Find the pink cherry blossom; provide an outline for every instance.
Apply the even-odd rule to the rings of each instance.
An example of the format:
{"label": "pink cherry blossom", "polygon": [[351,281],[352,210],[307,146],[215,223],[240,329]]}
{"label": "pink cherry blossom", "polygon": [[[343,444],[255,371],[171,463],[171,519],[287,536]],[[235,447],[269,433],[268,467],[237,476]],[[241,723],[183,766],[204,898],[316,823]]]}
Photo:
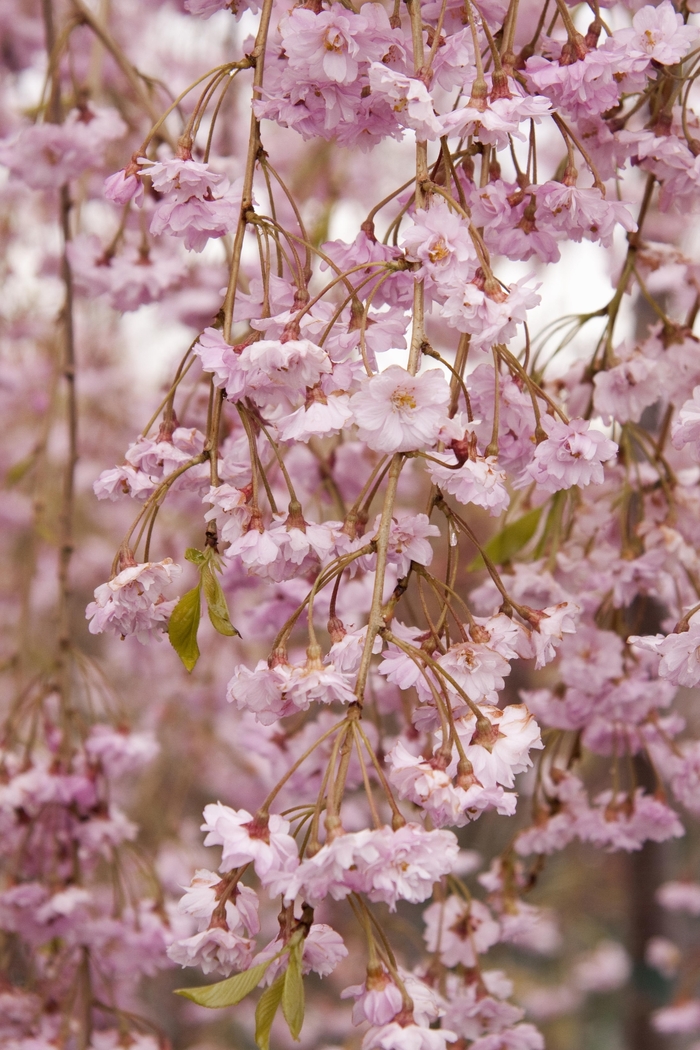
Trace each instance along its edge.
{"label": "pink cherry blossom", "polygon": [[125,568],[116,577],[95,589],[95,601],[90,603],[86,609],[90,633],[97,634],[107,630],[123,638],[133,634],[143,645],[156,632],[165,631],[171,613],[178,599],[166,600],[163,595],[163,589],[182,572],[181,567],[169,559],[156,563],[143,563]]}
{"label": "pink cherry blossom", "polygon": [[255,819],[245,810],[234,810],[220,803],[205,806],[202,830],[208,832],[203,844],[223,846],[220,870],[229,871],[252,862],[261,881],[269,889],[272,896],[277,895],[275,887],[284,885],[299,864],[297,848],[294,839],[288,834],[289,822],[277,814],[271,814],[267,822]]}
{"label": "pink cherry blossom", "polygon": [[433,368],[418,376],[414,376],[398,365],[390,365],[387,369],[366,381],[364,388],[353,396],[350,403],[360,438],[372,449],[387,453],[411,451],[435,444],[441,426],[445,418],[450,395],[448,386],[441,371]]}
{"label": "pink cherry blossom", "polygon": [[[454,495],[459,502],[465,504],[471,503],[489,510],[492,515],[497,515],[507,508],[510,502],[510,496],[506,487],[506,473],[498,468],[498,463],[495,456],[468,458],[460,465],[454,453],[444,454],[436,453],[426,464],[431,480],[445,492]],[[441,463],[433,462],[437,458]]]}
{"label": "pink cherry blossom", "polygon": [[600,484],[604,478],[603,465],[616,455],[617,445],[599,432],[591,429],[585,420],[574,420],[567,424],[550,416],[542,416],[542,426],[547,434],[547,439],[536,446],[534,462],[525,470],[528,478],[536,481],[545,491],[554,492],[577,485]]}

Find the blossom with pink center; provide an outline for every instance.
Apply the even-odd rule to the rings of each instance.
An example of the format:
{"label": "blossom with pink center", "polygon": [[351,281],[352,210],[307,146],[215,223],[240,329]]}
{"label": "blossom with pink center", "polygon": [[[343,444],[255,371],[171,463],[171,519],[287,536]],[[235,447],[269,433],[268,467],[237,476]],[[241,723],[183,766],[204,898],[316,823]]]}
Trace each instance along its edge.
{"label": "blossom with pink center", "polygon": [[474,899],[469,903],[455,895],[451,895],[444,901],[437,901],[424,910],[423,917],[426,927],[424,935],[428,951],[439,952],[440,961],[449,968],[459,965],[471,967],[478,965],[478,956],[485,954],[500,938],[500,924],[492,915],[488,907],[479,900]]}
{"label": "blossom with pink center", "polygon": [[[218,902],[217,891],[222,891],[227,887],[219,874],[200,868],[195,874],[190,885],[178,903],[178,910],[186,914],[192,915],[198,922],[200,930],[208,927]],[[255,935],[261,930],[258,915],[259,902],[255,890],[238,882],[235,892],[225,902],[225,917],[230,931],[246,931],[248,936]]]}
{"label": "blossom with pink center", "polygon": [[239,710],[246,710],[254,712],[256,720],[264,725],[269,725],[299,710],[287,692],[291,682],[294,669],[290,664],[280,663],[270,668],[266,660],[261,660],[252,671],[245,665],[237,665],[227,687],[227,700],[235,703]]}
{"label": "blossom with pink center", "polygon": [[387,972],[381,969],[376,973],[368,973],[366,981],[362,984],[345,988],[341,993],[341,999],[354,998],[355,1002],[353,1009],[352,1020],[356,1026],[367,1020],[371,1025],[379,1026],[387,1024],[401,1011],[403,1004],[402,993]]}
{"label": "blossom with pink center", "polygon": [[[497,692],[504,688],[504,678],[510,674],[510,664],[502,655],[485,643],[466,641],[455,644],[438,657],[437,663],[445,669],[470,699],[476,702],[497,702]],[[454,686],[447,680],[448,689],[454,690]]]}
{"label": "blossom with pink center", "polygon": [[672,881],[663,884],[656,892],[656,899],[661,906],[668,910],[685,912],[693,916],[700,916],[700,884],[688,881]]}
{"label": "blossom with pink center", "polygon": [[414,131],[419,141],[432,141],[444,134],[444,121],[436,116],[431,95],[423,82],[392,70],[380,62],[373,62],[369,68],[369,82],[372,95],[388,102],[399,124]]}
{"label": "blossom with pink center", "polygon": [[511,815],[515,812],[516,796],[505,792],[501,786],[486,789],[476,782],[464,787],[454,782],[457,760],[453,760],[448,771],[438,763],[413,756],[399,740],[386,757],[390,765],[389,780],[395,787],[400,798],[408,799],[421,807],[429,815],[436,828],[448,825],[463,826],[488,809],[494,809],[502,815]]}
{"label": "blossom with pink center", "polygon": [[542,416],[541,424],[548,437],[537,445],[533,462],[525,469],[525,475],[545,491],[551,493],[577,486],[602,483],[604,478],[603,464],[612,459],[617,453],[617,445],[598,431],[591,429],[589,421],[574,418],[568,424],[551,416]]}
{"label": "blossom with pink center", "polygon": [[445,1050],[448,1043],[454,1042],[457,1038],[456,1033],[446,1029],[434,1029],[412,1024],[403,1024],[394,1021],[383,1026],[369,1028],[362,1041],[361,1050]]}
{"label": "blossom with pink center", "polygon": [[666,1034],[677,1033],[688,1033],[700,1031],[700,999],[687,999],[676,1004],[659,1009],[654,1012],[651,1019],[653,1027],[659,1032]]}
{"label": "blossom with pink center", "polygon": [[535,666],[538,670],[555,658],[558,645],[562,641],[564,634],[574,634],[576,630],[575,616],[581,611],[579,605],[566,601],[540,610],[528,610],[529,621],[532,626],[531,631],[524,631],[518,636],[517,647],[518,653],[524,658],[535,658]]}
{"label": "blossom with pink center", "polygon": [[483,703],[480,708],[483,717],[491,723],[491,731],[477,729],[476,716],[470,713],[455,721],[455,727],[460,737],[467,757],[472,764],[474,777],[485,788],[493,788],[499,785],[511,789],[514,785],[514,776],[532,766],[529,750],[543,748],[539,727],[525,705],[509,705],[502,709]]}
{"label": "blossom with pink center", "polygon": [[446,418],[450,395],[449,387],[441,370],[432,369],[415,377],[399,365],[390,365],[387,369],[369,378],[362,389],[351,398],[350,403],[360,439],[373,450],[386,453],[406,452],[434,446],[439,432]]}
{"label": "blossom with pink center", "polygon": [[515,333],[517,324],[526,320],[528,310],[538,305],[540,298],[535,289],[527,286],[528,276],[508,286],[507,293],[500,290],[489,294],[475,282],[457,285],[452,289],[444,304],[439,308],[439,312],[450,327],[471,335],[471,347],[489,351],[495,343],[506,343]]}
{"label": "blossom with pink center", "polygon": [[454,453],[436,453],[426,463],[426,468],[432,481],[446,493],[453,495],[462,504],[472,504],[488,509],[492,515],[499,515],[509,506],[510,496],[506,487],[507,474],[499,468],[495,456],[482,457],[477,455],[475,459],[468,458],[460,465]]}
{"label": "blossom with pink center", "polygon": [[433,200],[429,209],[415,211],[413,224],[404,229],[401,243],[410,257],[421,262],[423,271],[439,286],[462,280],[467,281],[473,277],[478,264],[474,243],[467,223],[442,200]]}
{"label": "blossom with pink center", "polygon": [[113,579],[97,588],[94,593],[95,600],[86,607],[86,618],[90,620],[89,632],[98,635],[106,630],[123,638],[133,634],[143,644],[155,635],[166,630],[170,615],[178,600],[166,600],[163,595],[163,589],[182,572],[181,567],[168,558],[161,562],[153,563],[148,562],[127,567]]}
{"label": "blossom with pink center", "polygon": [[662,65],[674,65],[682,60],[697,40],[699,31],[697,26],[684,24],[683,16],[677,12],[670,0],[664,0],[656,7],[649,5],[640,8],[633,17],[631,28],[617,30],[613,36],[614,42],[624,48],[626,60],[639,65],[636,61],[640,58],[648,63],[654,61]]}
{"label": "blossom with pink center", "polygon": [[289,822],[277,814],[270,815],[268,821],[256,820],[245,810],[235,810],[220,803],[206,805],[204,812],[204,823],[200,830],[207,831],[204,846],[217,845],[222,846],[222,857],[219,870],[226,872],[251,862],[262,884],[269,888],[271,896],[275,896],[287,882],[298,866],[299,862],[296,842],[289,834]]}
{"label": "blossom with pink center", "polygon": [[691,618],[687,630],[665,636],[658,634],[654,636],[631,636],[627,639],[629,644],[658,654],[661,658],[659,665],[659,675],[673,684],[688,687],[694,687],[700,683],[700,615],[696,613]]}

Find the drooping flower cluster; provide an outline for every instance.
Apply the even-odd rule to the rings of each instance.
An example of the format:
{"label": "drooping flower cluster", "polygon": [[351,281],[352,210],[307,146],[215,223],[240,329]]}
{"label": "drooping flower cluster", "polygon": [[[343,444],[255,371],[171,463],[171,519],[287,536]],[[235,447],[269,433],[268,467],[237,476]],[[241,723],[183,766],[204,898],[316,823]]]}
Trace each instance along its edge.
{"label": "drooping flower cluster", "polygon": [[[313,971],[353,1007],[364,1050],[543,1050],[543,1036],[530,1021],[579,1008],[587,996],[623,986],[631,959],[614,939],[571,956],[556,1010],[551,989],[518,987],[482,959],[495,944],[548,954],[564,948],[551,914],[526,900],[551,855],[568,847],[632,852],[679,838],[700,810],[700,748],[684,691],[700,687],[700,358],[696,333],[700,272],[679,224],[700,201],[697,3],[608,4],[605,11],[506,3],[186,0],[183,11],[145,4],[142,40],[132,13],[45,2],[41,35],[21,17],[7,23],[0,150],[7,219],[0,227],[9,292],[0,305],[10,355],[0,388],[18,450],[7,461],[11,580],[3,620],[19,639],[4,663],[16,679],[3,702],[0,778],[2,976],[0,998],[14,981],[4,1038],[12,1049],[109,1050],[156,1045],[133,1002],[133,978],[169,962],[227,979],[181,992],[200,1006],[228,1006],[256,994],[256,1042],[265,1050],[278,1013],[297,1040],[304,1022],[304,977]],[[157,861],[171,896],[196,872],[177,909],[165,901],[149,872],[138,891],[129,874],[137,827],[115,803],[111,785],[156,755],[152,735],[131,731],[110,686],[121,678],[173,746],[160,831],[145,820],[150,845],[180,831]],[[653,1015],[659,1033],[700,1031],[700,996],[685,992]],[[648,940],[646,962],[670,980],[681,973],[681,948],[660,933]],[[697,884],[683,876],[658,890],[662,908],[698,914]],[[403,908],[423,907],[425,957],[402,944]],[[222,854],[204,862],[192,820],[170,810],[191,794],[204,809],[204,846]],[[481,838],[508,845],[486,859],[461,846],[500,821],[509,829]],[[338,1046],[352,1038],[342,1006],[330,1014]],[[117,549],[108,581],[103,539],[103,526]],[[81,622],[72,592],[95,591]],[[112,662],[103,677],[91,670],[96,647]],[[187,45],[173,62],[166,26]],[[186,688],[175,679],[177,657],[193,677]],[[168,636],[156,654],[134,644]],[[130,387],[118,390],[129,348]],[[47,84],[29,103],[38,69]]]}

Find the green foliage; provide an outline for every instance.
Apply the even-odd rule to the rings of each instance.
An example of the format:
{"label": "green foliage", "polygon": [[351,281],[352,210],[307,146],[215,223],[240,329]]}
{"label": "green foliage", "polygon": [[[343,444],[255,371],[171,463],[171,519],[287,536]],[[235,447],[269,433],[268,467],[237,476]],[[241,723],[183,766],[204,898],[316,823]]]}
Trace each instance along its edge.
{"label": "green foliage", "polygon": [[225,596],[216,574],[220,567],[220,558],[213,548],[207,547],[204,552],[190,547],[185,552],[185,558],[199,568],[200,576],[198,584],[181,598],[172,613],[168,627],[168,634],[171,644],[178,654],[187,670],[191,673],[199,658],[200,652],[197,641],[197,637],[201,615],[201,595],[203,591],[211,623],[220,634],[227,636],[240,636],[238,631],[231,622]]}
{"label": "green foliage", "polygon": [[238,1004],[258,985],[268,967],[273,960],[271,959],[215,984],[201,987],[181,989],[176,990],[176,994],[180,995],[202,1006],[215,1009],[222,1008]]}
{"label": "green foliage", "polygon": [[[541,518],[543,507],[538,507],[526,513],[521,517],[508,525],[488,542],[483,548],[486,555],[494,564],[501,565],[511,560],[534,536]],[[480,554],[470,563],[469,570],[474,571],[483,568],[485,563]]]}
{"label": "green foliage", "polygon": [[271,1028],[284,992],[286,980],[286,973],[282,973],[269,988],[265,990],[258,1003],[255,1015],[256,1026],[255,1039],[260,1050],[269,1050],[269,1044]]}
{"label": "green foliage", "polygon": [[180,657],[187,670],[191,672],[196,664],[200,654],[197,640],[197,636],[201,614],[200,589],[201,583],[181,597],[171,615],[168,626],[168,637],[173,647]]}
{"label": "green foliage", "polygon": [[288,967],[286,971],[282,999],[283,1012],[293,1039],[298,1041],[304,1018],[305,1006],[302,970],[303,940],[291,945]]}

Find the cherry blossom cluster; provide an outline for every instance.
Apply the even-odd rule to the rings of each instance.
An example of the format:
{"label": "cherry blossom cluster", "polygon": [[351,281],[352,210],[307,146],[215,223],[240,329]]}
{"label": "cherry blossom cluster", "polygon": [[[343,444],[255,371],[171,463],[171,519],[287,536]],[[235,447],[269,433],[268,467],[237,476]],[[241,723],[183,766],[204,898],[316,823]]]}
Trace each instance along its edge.
{"label": "cherry blossom cluster", "polygon": [[[135,979],[167,965],[196,968],[217,981],[179,989],[197,1007],[229,1007],[256,998],[255,1042],[268,1050],[273,1023],[301,1036],[306,976],[315,972],[336,997],[340,1043],[361,1027],[362,1050],[543,1050],[545,1038],[532,1021],[553,1016],[551,988],[519,995],[512,978],[483,959],[496,944],[547,954],[560,944],[553,917],[526,898],[552,855],[569,847],[629,852],[680,838],[700,811],[700,749],[683,691],[700,686],[700,358],[694,327],[700,303],[700,273],[678,223],[700,201],[700,25],[689,2],[527,5],[516,0],[407,0],[403,3],[186,0],[180,26],[191,40],[213,25],[226,46],[177,73],[141,68],[149,50],[128,37],[128,12],[108,23],[80,0],[46,2],[42,39],[15,28],[8,81],[0,154],[7,202],[52,224],[53,248],[41,271],[43,324],[18,310],[16,342],[40,348],[56,339],[51,366],[42,363],[48,425],[17,426],[26,457],[11,465],[31,496],[35,545],[53,535],[53,649],[33,676],[21,645],[7,663],[19,676],[2,732],[0,929],[24,966],[7,1001],[11,1050],[153,1048],[157,1039],[131,1008]],[[124,888],[121,873],[138,828],[114,803],[112,784],[155,757],[155,739],[95,713],[86,667],[100,644],[157,667],[192,674],[192,687],[222,701],[216,729],[241,759],[227,775],[202,772],[204,846],[193,845],[168,887],[182,895],[177,908],[156,890]],[[176,325],[177,361],[137,422],[126,390],[112,396],[106,374],[77,368],[83,347],[107,339],[114,313]],[[556,992],[567,1011],[628,981],[631,961],[619,943],[605,941],[575,958]],[[94,589],[94,549],[75,560],[78,496],[117,536]],[[560,319],[556,279],[595,265],[599,302]],[[700,999],[684,993],[652,1017],[660,1033],[700,1031]],[[111,450],[91,446],[100,424],[78,440],[78,414],[93,398],[123,423]],[[425,953],[394,944],[394,919],[419,905]],[[658,890],[661,906],[698,914],[697,884],[678,880]],[[647,944],[647,964],[670,979],[680,970],[678,947],[660,936]],[[485,861],[467,847],[488,820],[508,845]],[[118,335],[143,363],[151,351],[122,320]],[[19,103],[38,67],[47,82],[32,110]],[[37,602],[28,586],[17,616],[21,635]],[[78,624],[72,588],[95,590]],[[23,402],[23,378],[12,372],[6,386]],[[60,496],[50,485],[56,455],[62,464]]]}

